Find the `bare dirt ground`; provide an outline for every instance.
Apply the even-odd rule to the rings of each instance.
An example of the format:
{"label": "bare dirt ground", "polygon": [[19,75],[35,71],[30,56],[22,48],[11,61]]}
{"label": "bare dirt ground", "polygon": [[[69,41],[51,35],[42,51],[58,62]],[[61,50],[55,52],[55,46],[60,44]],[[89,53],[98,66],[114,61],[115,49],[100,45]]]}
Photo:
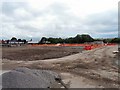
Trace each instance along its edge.
{"label": "bare dirt ground", "polygon": [[15,47],[7,48],[9,47],[3,48],[2,49],[2,58],[4,59],[15,60],[20,61],[22,60],[27,61],[31,61],[40,60],[49,59],[58,58],[66,56],[73,54],[75,54],[81,51],[82,49],[83,48],[78,48],[80,49],[73,47],[44,47],[40,46],[42,47],[37,46],[33,47],[35,46],[28,46],[26,47]]}
{"label": "bare dirt ground", "polygon": [[[51,59],[41,60],[29,60],[31,61],[25,60],[24,62],[24,59],[19,61],[16,59],[10,60],[9,58],[5,59],[3,57],[2,65],[4,70],[7,70],[12,69],[18,67],[27,67],[33,69],[40,69],[51,70],[55,71],[59,73],[63,79],[64,82],[71,88],[108,88],[118,88],[120,84],[119,77],[118,73],[119,74],[120,73],[118,69],[119,69],[115,62],[119,59],[117,57],[114,53],[113,55],[113,51],[118,50],[118,46],[105,46],[103,47],[88,51],[83,51],[82,53],[78,53],[73,55],[67,56],[60,58]],[[34,59],[33,57],[32,59]],[[16,50],[15,51],[16,53]],[[3,53],[4,55],[4,52]]]}

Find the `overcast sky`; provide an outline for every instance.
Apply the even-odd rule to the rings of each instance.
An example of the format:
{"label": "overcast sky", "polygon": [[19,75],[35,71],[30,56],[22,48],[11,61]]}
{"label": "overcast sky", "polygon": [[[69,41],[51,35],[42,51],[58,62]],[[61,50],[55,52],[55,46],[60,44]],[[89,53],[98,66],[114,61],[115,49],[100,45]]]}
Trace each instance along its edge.
{"label": "overcast sky", "polygon": [[2,24],[2,32],[0,36],[1,39],[8,39],[12,37],[23,38],[29,39],[33,38],[33,40],[39,40],[42,36],[49,37],[63,37],[61,38],[73,37],[78,34],[89,34],[93,37],[96,38],[100,38],[117,37],[118,35],[118,24],[117,26],[118,18],[118,1],[120,0],[23,0],[25,1],[19,0],[3,0],[1,4],[3,5],[1,7],[2,13],[0,16],[0,20]]}

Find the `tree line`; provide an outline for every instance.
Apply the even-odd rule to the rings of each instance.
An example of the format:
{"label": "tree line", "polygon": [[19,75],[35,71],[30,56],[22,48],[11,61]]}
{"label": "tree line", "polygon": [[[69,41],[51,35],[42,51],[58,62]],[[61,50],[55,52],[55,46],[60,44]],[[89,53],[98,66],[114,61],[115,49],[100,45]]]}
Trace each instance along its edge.
{"label": "tree line", "polygon": [[20,43],[18,42],[21,42],[25,44],[27,43],[27,40],[25,39],[18,39],[15,37],[13,37],[9,40],[7,40],[7,43],[14,42],[14,43],[16,42]]}
{"label": "tree line", "polygon": [[[105,43],[120,43],[120,38],[112,38],[102,39],[98,38],[100,39],[95,39],[90,36],[91,35],[86,34],[82,34],[82,35],[79,34],[74,37],[64,38],[66,39],[60,38],[55,38],[51,37],[47,38],[46,37],[42,37],[38,43],[39,44],[46,44],[44,43],[51,44],[55,44],[59,43],[64,44],[64,43],[73,44],[78,44],[87,42],[102,41]],[[15,37],[13,37],[9,40],[7,40],[7,43],[13,42],[17,42],[20,43],[21,42],[25,44],[29,42],[25,39],[18,39]],[[33,39],[29,40],[32,41],[32,40]]]}
{"label": "tree line", "polygon": [[82,35],[79,34],[74,37],[66,38],[65,39],[61,38],[57,38],[49,37],[50,38],[42,37],[41,40],[37,43],[40,44],[51,43],[52,44],[63,43],[67,43],[70,44],[68,43],[73,44],[75,44],[79,43],[77,44],[81,43],[90,42],[99,41],[103,41],[105,43],[120,43],[120,38],[115,38],[101,39],[95,39],[90,36],[91,35],[86,34],[82,34]]}
{"label": "tree line", "polygon": [[109,42],[107,43],[120,43],[120,38],[113,38],[109,39],[104,39],[103,42],[105,43]]}
{"label": "tree line", "polygon": [[49,37],[51,38],[42,37],[40,41],[38,42],[39,44],[50,43],[54,44],[61,43],[72,43],[70,44],[77,43],[82,43],[89,42],[93,42],[94,40],[90,35],[84,34],[80,35],[78,34],[77,36],[63,39],[61,38],[55,38]]}

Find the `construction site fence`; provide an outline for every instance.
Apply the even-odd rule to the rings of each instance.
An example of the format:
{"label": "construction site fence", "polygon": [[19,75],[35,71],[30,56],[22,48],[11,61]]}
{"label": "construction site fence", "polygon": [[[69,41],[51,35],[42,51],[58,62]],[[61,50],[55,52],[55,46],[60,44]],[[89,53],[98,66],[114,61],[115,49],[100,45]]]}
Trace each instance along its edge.
{"label": "construction site fence", "polygon": [[113,46],[118,44],[113,43],[109,43],[107,44],[32,44],[29,46],[72,46],[83,47],[85,51],[86,50],[91,50],[97,48],[99,48],[105,46]]}

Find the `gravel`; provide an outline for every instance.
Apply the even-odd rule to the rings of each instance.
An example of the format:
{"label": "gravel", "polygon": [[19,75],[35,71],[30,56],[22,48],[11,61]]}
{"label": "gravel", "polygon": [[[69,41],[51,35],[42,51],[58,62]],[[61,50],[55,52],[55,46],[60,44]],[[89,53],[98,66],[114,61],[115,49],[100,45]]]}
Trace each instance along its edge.
{"label": "gravel", "polygon": [[19,68],[5,73],[3,74],[2,75],[2,87],[5,88],[60,88],[60,86],[56,80],[54,79],[56,78],[60,78],[60,76],[56,73],[51,71],[45,70],[37,70],[31,69],[33,70],[26,68]]}

